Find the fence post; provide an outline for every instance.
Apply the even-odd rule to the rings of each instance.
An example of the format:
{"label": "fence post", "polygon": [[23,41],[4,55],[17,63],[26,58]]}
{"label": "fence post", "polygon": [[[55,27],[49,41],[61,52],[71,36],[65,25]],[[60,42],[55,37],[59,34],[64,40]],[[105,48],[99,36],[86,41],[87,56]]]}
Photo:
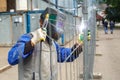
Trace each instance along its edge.
{"label": "fence post", "polygon": [[89,61],[88,59],[89,63],[88,61],[89,65],[88,63],[89,67],[88,66],[89,75],[89,80],[93,80],[93,74],[94,60],[95,49],[95,45],[96,37],[95,39],[96,35],[96,16],[95,18],[96,14],[95,7],[96,0],[89,0],[89,5],[88,3],[89,8],[87,9],[89,10],[88,13],[89,11],[88,16],[88,22],[90,23],[88,23],[90,27],[89,28],[89,29],[91,33],[91,38],[89,46],[89,51],[88,55],[89,53],[88,57]]}
{"label": "fence post", "polygon": [[84,28],[84,32],[83,30],[84,34],[84,41],[83,46],[84,44],[83,51],[83,80],[88,80],[88,47],[87,34],[88,28],[87,24],[88,20],[88,8],[87,4],[88,6],[88,2],[89,1],[85,0],[83,2],[82,10],[83,12],[83,16]]}
{"label": "fence post", "polygon": [[[83,80],[93,80],[93,71],[94,61],[95,47],[95,41],[96,27],[96,16],[95,18],[96,14],[94,6],[95,8],[95,4],[96,0],[84,0],[83,5],[83,16],[85,28],[84,33],[84,45],[83,60]],[[91,40],[89,41],[87,40],[88,30],[90,30]]]}

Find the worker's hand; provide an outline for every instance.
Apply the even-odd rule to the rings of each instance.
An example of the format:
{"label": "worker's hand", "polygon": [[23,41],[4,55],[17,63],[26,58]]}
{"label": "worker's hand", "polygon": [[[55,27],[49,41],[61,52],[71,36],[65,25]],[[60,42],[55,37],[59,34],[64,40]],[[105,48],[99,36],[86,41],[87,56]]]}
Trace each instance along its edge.
{"label": "worker's hand", "polygon": [[[79,41],[82,45],[84,41],[84,34],[79,34],[78,42]],[[88,30],[87,37],[87,41],[90,41],[91,39],[91,35],[90,30]]]}
{"label": "worker's hand", "polygon": [[82,44],[75,43],[77,44],[74,44],[71,50],[75,52],[72,53],[77,56],[82,52]]}
{"label": "worker's hand", "polygon": [[45,41],[46,37],[46,31],[47,33],[46,29],[38,28],[40,29],[38,29],[33,32],[30,33],[33,35],[33,36],[31,40],[34,45],[41,41]]}
{"label": "worker's hand", "polygon": [[79,36],[78,41],[81,43],[79,44],[83,44],[84,36],[84,34],[79,34]]}

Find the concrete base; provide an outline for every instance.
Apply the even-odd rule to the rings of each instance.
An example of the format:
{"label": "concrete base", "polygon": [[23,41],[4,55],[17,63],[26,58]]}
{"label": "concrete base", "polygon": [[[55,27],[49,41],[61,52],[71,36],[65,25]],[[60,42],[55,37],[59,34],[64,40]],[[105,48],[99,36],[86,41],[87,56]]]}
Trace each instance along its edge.
{"label": "concrete base", "polygon": [[[99,80],[97,79],[101,80],[102,78],[102,74],[100,73],[93,73],[93,79]],[[81,73],[80,76],[80,78],[83,78],[83,73]]]}

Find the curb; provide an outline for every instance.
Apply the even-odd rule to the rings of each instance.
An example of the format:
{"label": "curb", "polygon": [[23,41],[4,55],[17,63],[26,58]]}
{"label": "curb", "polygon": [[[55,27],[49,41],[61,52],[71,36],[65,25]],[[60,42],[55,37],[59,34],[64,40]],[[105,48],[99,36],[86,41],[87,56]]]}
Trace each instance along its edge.
{"label": "curb", "polygon": [[1,73],[13,67],[11,65],[7,65],[1,68],[0,69],[0,73]]}

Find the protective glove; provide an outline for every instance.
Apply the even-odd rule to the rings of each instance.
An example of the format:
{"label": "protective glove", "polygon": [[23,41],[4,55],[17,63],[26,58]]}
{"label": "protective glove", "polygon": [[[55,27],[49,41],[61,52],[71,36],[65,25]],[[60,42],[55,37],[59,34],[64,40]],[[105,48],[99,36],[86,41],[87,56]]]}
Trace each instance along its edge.
{"label": "protective glove", "polygon": [[82,44],[83,44],[84,36],[83,34],[79,34],[79,38],[78,41]]}
{"label": "protective glove", "polygon": [[73,54],[73,55],[78,56],[82,51],[82,45],[77,43],[75,44],[74,44],[71,50],[74,51]]}
{"label": "protective glove", "polygon": [[47,34],[45,33],[47,32],[46,29],[42,28],[44,29],[40,28],[30,33],[33,35],[33,36],[31,40],[34,45],[41,41],[45,41],[46,37]]}
{"label": "protective glove", "polygon": [[[79,41],[82,45],[84,41],[84,34],[82,33],[83,34],[79,34],[78,42]],[[90,41],[91,39],[91,34],[90,30],[88,30],[87,35],[87,40]]]}

